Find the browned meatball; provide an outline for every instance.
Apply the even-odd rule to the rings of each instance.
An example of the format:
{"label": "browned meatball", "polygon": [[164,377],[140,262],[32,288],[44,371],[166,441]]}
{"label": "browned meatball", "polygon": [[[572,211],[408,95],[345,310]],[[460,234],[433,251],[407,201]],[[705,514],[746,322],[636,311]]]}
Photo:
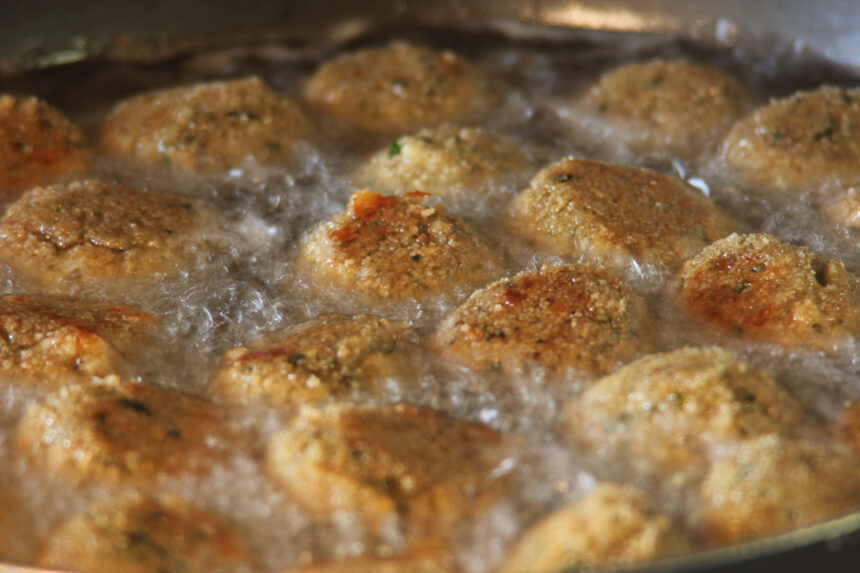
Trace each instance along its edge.
{"label": "browned meatball", "polygon": [[55,293],[73,292],[90,282],[113,278],[137,278],[149,275],[172,273],[185,258],[189,239],[216,219],[214,212],[196,200],[131,189],[90,180],[48,187],[38,187],[29,191],[10,207],[0,222],[0,260],[15,271],[40,284],[45,290]]}
{"label": "browned meatball", "polygon": [[839,423],[839,428],[840,438],[860,456],[860,399],[847,406],[842,413]]}
{"label": "browned meatball", "polygon": [[745,184],[787,191],[796,191],[819,186],[826,183],[853,184],[860,179],[860,106],[860,90],[829,87],[823,87],[814,91],[797,93],[787,98],[772,101],[735,125],[725,139],[723,155],[727,165]]}
{"label": "browned meatball", "polygon": [[41,567],[69,570],[91,573],[111,573],[121,571],[125,573],[203,572],[229,572],[250,571],[249,558],[242,543],[229,523],[218,516],[189,506],[175,496],[145,497],[134,495],[95,504],[86,511],[67,520],[51,533],[38,560]]}
{"label": "browned meatball", "polygon": [[189,473],[202,474],[218,462],[237,441],[217,407],[200,399],[151,386],[134,383],[70,385],[60,389],[28,409],[17,427],[15,444],[40,467],[80,482],[91,480],[108,484],[152,484],[161,476]]}
{"label": "browned meatball", "polygon": [[634,487],[603,483],[588,495],[553,512],[527,530],[511,549],[498,573],[552,573],[577,569],[600,569],[632,566],[689,549],[689,542],[672,523],[670,518],[660,512],[647,495]]}
{"label": "browned meatball", "polygon": [[353,316],[328,315],[302,325],[289,334],[279,337],[268,337],[250,347],[239,347],[228,350],[214,376],[213,382],[217,391],[230,401],[243,401],[249,398],[258,398],[271,405],[299,405],[321,402],[327,399],[348,395],[351,391],[369,389],[386,378],[401,372],[404,368],[405,353],[416,348],[417,337],[405,324],[392,322],[380,317],[359,315]]}
{"label": "browned meatball", "polygon": [[459,218],[448,215],[443,206],[425,206],[426,193],[410,192],[398,197],[385,196],[365,189],[352,194],[347,211],[318,226],[304,241],[299,254],[298,265],[305,268],[323,285],[332,284],[344,289],[354,290],[375,299],[412,299],[447,293],[489,281],[499,268],[499,258],[492,248]]}
{"label": "browned meatball", "polygon": [[65,175],[80,175],[88,169],[91,158],[84,133],[57,109],[34,97],[18,97],[0,93],[0,197],[14,195],[32,186],[48,184]]}
{"label": "browned meatball", "polygon": [[714,240],[725,236],[736,229],[734,222],[699,191],[681,181],[644,169],[580,159],[563,159],[539,172],[532,180],[529,188],[517,195],[510,205],[509,225],[513,231],[527,237],[542,247],[561,255],[585,255],[617,265],[629,264],[631,259],[640,263],[676,266]]}
{"label": "browned meatball", "polygon": [[369,49],[343,55],[323,65],[306,83],[304,93],[308,102],[317,109],[349,125],[368,132],[391,135],[405,133],[440,122],[474,118],[482,116],[495,99],[490,92],[484,74],[452,52],[441,52],[401,42],[395,42],[386,47]]}
{"label": "browned meatball", "polygon": [[840,194],[832,200],[821,206],[821,210],[826,217],[835,224],[852,229],[860,230],[860,187],[853,187]]}
{"label": "browned meatball", "polygon": [[652,319],[644,300],[621,281],[594,267],[578,264],[574,266],[544,267],[538,271],[526,271],[510,279],[502,279],[476,292],[441,323],[435,335],[435,343],[440,352],[474,369],[513,372],[526,370],[531,366],[540,366],[552,372],[571,367],[594,373],[603,373],[651,348]]}
{"label": "browned meatball", "polygon": [[290,427],[274,436],[268,446],[266,464],[270,474],[300,504],[319,517],[326,517],[337,511],[354,512],[366,527],[376,531],[388,520],[398,516],[407,536],[445,535],[453,525],[474,512],[479,505],[502,493],[502,479],[492,473],[505,454],[503,436],[481,425],[459,421],[432,409],[396,404],[382,407],[341,407],[307,411]]}
{"label": "browned meatball", "polygon": [[439,197],[452,198],[487,195],[510,179],[511,175],[523,172],[529,165],[526,156],[515,141],[504,136],[481,130],[450,124],[444,124],[435,128],[423,129],[412,135],[400,137],[375,154],[361,167],[356,176],[360,184],[389,192],[403,192],[417,189]]}
{"label": "browned meatball", "polygon": [[750,108],[750,94],[737,79],[719,69],[683,61],[652,60],[624,65],[608,72],[588,91],[584,99],[586,106],[594,113],[618,126],[614,136],[620,136],[636,153],[663,152],[688,157],[712,150],[734,122]]}
{"label": "browned meatball", "polygon": [[860,279],[848,272],[841,261],[831,260],[822,261],[806,249],[786,244],[771,236],[762,234],[740,235],[735,234],[716,242],[685,263],[681,270],[678,295],[682,304],[692,312],[711,322],[748,336],[789,346],[803,344],[825,348],[839,338],[860,332]]}
{"label": "browned meatball", "polygon": [[3,374],[42,386],[57,387],[73,380],[81,381],[121,373],[125,370],[128,358],[132,357],[151,334],[156,324],[156,319],[151,315],[125,307],[116,306],[108,307],[60,298],[32,297],[7,295],[0,299],[0,369]]}
{"label": "browned meatball", "polygon": [[106,119],[101,132],[101,145],[108,152],[148,167],[172,168],[182,172],[205,173],[229,170],[250,160],[263,165],[278,165],[289,164],[303,142],[313,135],[313,129],[298,106],[288,97],[272,90],[257,78],[242,79],[192,85],[144,94],[119,103]]}
{"label": "browned meatball", "polygon": [[860,459],[848,450],[805,441],[790,440],[771,435],[744,442],[731,449],[725,456],[714,464],[702,486],[700,514],[701,532],[707,542],[730,543],[787,531],[860,509]]}
{"label": "browned meatball", "polygon": [[696,471],[708,463],[709,446],[720,445],[769,433],[789,434],[804,417],[803,407],[764,372],[738,360],[729,352],[713,347],[704,349],[687,348],[667,353],[646,356],[595,382],[579,397],[566,405],[563,417],[565,427],[578,440],[595,450],[607,450],[617,456],[633,456],[651,461],[658,472]]}

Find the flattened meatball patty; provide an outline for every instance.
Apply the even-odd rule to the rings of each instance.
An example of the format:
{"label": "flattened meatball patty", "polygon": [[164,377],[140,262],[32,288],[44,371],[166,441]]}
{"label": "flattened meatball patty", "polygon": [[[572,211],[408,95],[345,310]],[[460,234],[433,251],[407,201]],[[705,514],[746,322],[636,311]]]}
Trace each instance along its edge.
{"label": "flattened meatball patty", "polygon": [[730,543],[787,531],[860,509],[860,459],[849,450],[805,441],[791,440],[771,435],[741,443],[730,450],[727,455],[714,464],[701,488],[700,526],[705,541],[716,543]]}
{"label": "flattened meatball patty", "polygon": [[127,573],[202,572],[227,572],[250,571],[248,555],[243,545],[230,524],[218,516],[189,506],[175,496],[145,497],[135,495],[107,500],[96,504],[83,513],[68,519],[51,533],[42,551],[39,561],[41,567],[69,570],[91,573],[112,573],[120,571]]}
{"label": "flattened meatball patty", "polygon": [[796,191],[819,186],[825,183],[854,184],[860,177],[860,90],[829,87],[823,87],[814,91],[798,92],[787,98],[772,101],[735,125],[724,140],[723,157],[728,167],[745,183],[749,185],[786,191]]}
{"label": "flattened meatball patty", "polygon": [[354,290],[376,299],[412,299],[452,292],[459,288],[478,285],[490,280],[499,267],[499,256],[460,219],[449,215],[442,205],[425,206],[426,193],[411,192],[395,198],[364,189],[353,194],[347,211],[320,225],[305,239],[299,254],[298,265],[307,269],[322,285],[333,284],[345,289]]}
{"label": "flattened meatball patty", "polygon": [[652,461],[659,471],[694,470],[707,464],[709,446],[728,443],[770,433],[787,434],[803,419],[803,407],[764,372],[736,359],[731,353],[716,347],[703,349],[687,348],[667,353],[646,356],[595,382],[579,397],[566,404],[563,416],[564,425],[574,438],[594,449],[607,449],[617,456],[634,456]]}
{"label": "flattened meatball patty", "polygon": [[225,171],[240,165],[249,159],[263,165],[282,165],[290,163],[302,142],[311,137],[314,130],[297,105],[288,96],[275,92],[257,78],[242,79],[193,85],[144,94],[122,102],[107,117],[101,130],[101,146],[110,153],[149,167],[173,168],[181,172],[202,173]]}
{"label": "flattened meatball patty", "polygon": [[628,361],[651,348],[652,319],[644,300],[621,281],[594,267],[586,265],[542,267],[539,271],[526,271],[510,279],[502,279],[476,292],[441,323],[435,335],[435,343],[440,352],[474,369],[513,372],[524,370],[535,364],[552,372],[572,367],[595,373],[607,372],[619,363]]}
{"label": "flattened meatball patty", "polygon": [[617,124],[621,135],[634,152],[665,152],[686,157],[697,155],[714,148],[735,121],[750,108],[750,94],[738,80],[719,69],[683,61],[652,60],[624,65],[608,72],[588,91],[584,99],[585,103],[598,116]]}
{"label": "flattened meatball patty", "polygon": [[238,347],[227,351],[213,379],[216,390],[229,401],[243,401],[249,398],[259,398],[271,405],[288,405],[295,406],[321,402],[331,398],[346,395],[356,389],[368,389],[378,382],[401,371],[405,354],[410,348],[414,350],[417,337],[404,323],[393,323],[383,318],[363,315],[350,316],[328,315],[305,324],[286,336],[266,339],[250,347]]}
{"label": "flattened meatball patty", "polygon": [[62,176],[83,174],[89,167],[91,158],[86,139],[82,131],[57,109],[34,97],[18,97],[0,93],[0,197],[14,195],[31,187],[50,183]]}
{"label": "flattened meatball patty", "polygon": [[360,184],[389,192],[402,192],[416,189],[441,197],[466,197],[490,193],[514,175],[521,173],[529,166],[527,158],[516,142],[507,137],[476,129],[449,124],[445,124],[434,128],[421,130],[412,135],[400,137],[374,155],[361,167],[356,176]]}
{"label": "flattened meatball patty", "polygon": [[69,385],[53,393],[27,409],[16,430],[15,444],[39,466],[81,482],[91,480],[108,484],[154,484],[160,476],[184,473],[202,474],[224,456],[226,450],[237,442],[216,406],[200,399],[151,386],[134,383],[117,384]]}
{"label": "flattened meatball patty", "polygon": [[781,242],[773,236],[762,234],[738,235],[734,234],[707,247],[697,256],[686,262],[681,269],[678,296],[683,306],[704,319],[732,330],[737,333],[787,346],[808,345],[825,348],[836,339],[860,332],[860,279],[848,272],[841,261],[833,260],[822,261],[805,249]]}
{"label": "flattened meatball patty", "polygon": [[301,504],[317,516],[326,517],[339,510],[355,512],[372,531],[395,516],[399,517],[407,535],[446,535],[452,526],[475,510],[477,506],[502,492],[502,480],[492,472],[504,457],[503,436],[482,425],[458,421],[436,410],[396,404],[382,407],[343,407],[307,412],[290,427],[273,437],[268,447],[266,463],[270,475]]}
{"label": "flattened meatball patty", "polygon": [[860,230],[860,187],[852,187],[843,192],[833,200],[822,206],[821,210],[827,218],[835,224],[857,230]]}
{"label": "flattened meatball patty", "polygon": [[90,180],[48,187],[38,187],[29,191],[10,207],[0,222],[0,261],[53,293],[73,292],[82,285],[109,278],[128,278],[173,272],[184,259],[189,238],[217,219],[215,213],[197,200],[137,190]]}
{"label": "flattened meatball patty", "polygon": [[733,221],[699,191],[681,181],[644,169],[580,159],[563,159],[539,172],[532,180],[529,187],[514,198],[509,209],[509,226],[515,232],[525,236],[542,247],[563,255],[585,254],[617,265],[630,263],[630,258],[642,264],[660,264],[676,266],[711,242],[732,232],[736,227]]}
{"label": "flattened meatball patty", "polygon": [[511,549],[498,573],[552,573],[577,569],[589,570],[632,566],[689,549],[689,542],[673,525],[669,517],[661,513],[647,495],[634,487],[603,483],[583,499],[571,503],[552,513],[527,530]]}
{"label": "flattened meatball patty", "polygon": [[57,387],[72,380],[81,381],[123,373],[128,360],[151,335],[157,320],[151,315],[121,306],[108,307],[60,298],[32,297],[8,295],[0,299],[0,372],[25,381],[50,387]]}
{"label": "flattened meatball patty", "polygon": [[346,124],[368,132],[390,135],[407,133],[422,127],[439,123],[483,116],[495,100],[481,71],[451,52],[441,52],[401,42],[396,42],[382,48],[367,49],[341,56],[323,65],[307,82],[304,89],[305,98],[312,106]]}

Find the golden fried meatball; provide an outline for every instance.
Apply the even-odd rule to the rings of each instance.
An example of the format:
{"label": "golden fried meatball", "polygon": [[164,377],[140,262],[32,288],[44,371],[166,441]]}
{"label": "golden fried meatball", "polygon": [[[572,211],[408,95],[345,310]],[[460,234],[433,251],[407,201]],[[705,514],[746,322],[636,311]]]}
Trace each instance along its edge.
{"label": "golden fried meatball", "polygon": [[853,229],[860,230],[860,187],[852,187],[843,192],[831,202],[822,205],[821,210],[827,218],[835,224]]}
{"label": "golden fried meatball", "polygon": [[34,97],[18,97],[0,93],[0,196],[14,195],[33,186],[48,184],[65,175],[78,175],[87,171],[91,156],[84,133],[57,109]]}
{"label": "golden fried meatball", "polygon": [[476,292],[441,323],[435,335],[435,344],[441,353],[465,364],[473,369],[511,372],[522,371],[536,364],[552,372],[570,367],[601,374],[651,348],[652,318],[644,300],[625,284],[602,270],[586,265],[554,267],[545,266],[538,271],[527,271],[508,279],[502,279]]}
{"label": "golden fried meatball", "polygon": [[481,71],[451,52],[441,52],[401,42],[396,42],[382,48],[367,49],[343,55],[325,64],[309,79],[304,88],[304,96],[312,106],[346,124],[368,132],[391,135],[410,132],[422,127],[439,123],[483,116],[495,100]]}
{"label": "golden fried meatball", "polygon": [[227,572],[250,571],[249,560],[246,550],[230,524],[219,516],[191,507],[175,496],[146,497],[136,495],[111,499],[94,505],[85,512],[68,519],[50,534],[39,559],[41,567],[69,570],[91,573],[111,573],[121,571],[127,573],[201,572]]}
{"label": "golden fried meatball", "polygon": [[715,543],[730,543],[787,531],[860,509],[860,458],[848,450],[806,441],[792,440],[773,435],[768,435],[738,444],[713,465],[701,487],[700,528],[705,541]]}
{"label": "golden fried meatball", "polygon": [[620,126],[616,136],[621,136],[632,150],[638,153],[651,152],[667,152],[673,155],[694,156],[713,149],[736,120],[746,113],[751,103],[750,94],[738,80],[719,69],[683,61],[652,60],[624,65],[607,72],[587,93],[583,101],[595,115]]}
{"label": "golden fried meatball", "polygon": [[444,124],[437,127],[420,130],[415,134],[401,137],[371,157],[357,172],[356,177],[360,184],[389,192],[399,192],[417,189],[441,197],[465,197],[485,194],[492,191],[511,178],[511,174],[521,173],[529,167],[529,162],[518,144],[508,137],[481,130],[449,124]]}
{"label": "golden fried meatball", "polygon": [[785,191],[796,191],[819,186],[826,183],[854,184],[860,176],[860,90],[829,87],[823,87],[814,91],[797,93],[787,98],[773,101],[734,125],[724,141],[723,157],[726,164],[744,184]]}
{"label": "golden fried meatball", "polygon": [[682,305],[698,316],[740,334],[788,346],[809,345],[825,348],[836,339],[860,332],[860,279],[848,272],[841,261],[819,259],[804,248],[796,247],[764,234],[734,234],[707,247],[697,256],[686,262],[681,269],[678,295]]}
{"label": "golden fried meatball", "polygon": [[129,278],[173,272],[185,258],[189,238],[216,219],[215,213],[197,200],[126,188],[90,180],[71,184],[33,188],[10,207],[0,222],[0,261],[8,265],[15,271],[38,283],[47,291],[57,293],[73,292],[82,285],[109,278]]}
{"label": "golden fried meatball", "polygon": [[843,412],[839,421],[839,428],[840,438],[850,447],[860,455],[860,399],[847,406]]}
{"label": "golden fried meatball", "polygon": [[353,316],[327,315],[302,325],[286,336],[268,337],[250,347],[232,348],[226,352],[213,378],[215,390],[229,401],[243,401],[249,398],[258,398],[271,405],[298,405],[322,402],[328,399],[346,395],[357,389],[369,389],[384,379],[403,371],[406,352],[416,349],[417,337],[405,324],[392,322],[380,317],[359,315]]}
{"label": "golden fried meatball", "polygon": [[334,407],[322,410],[308,410],[290,427],[274,436],[268,446],[266,464],[270,475],[310,512],[323,518],[337,511],[353,511],[372,532],[397,516],[407,536],[445,535],[450,528],[503,490],[503,480],[493,472],[505,453],[503,436],[481,425],[459,421],[435,410],[400,404],[378,407]]}
{"label": "golden fried meatball", "polygon": [[552,573],[580,568],[589,570],[632,566],[689,549],[689,542],[643,492],[634,487],[603,483],[583,499],[570,503],[550,514],[526,531],[511,549],[498,573]]}
{"label": "golden fried meatball", "polygon": [[699,191],[681,181],[644,169],[580,159],[564,159],[540,171],[532,180],[529,187],[514,198],[509,209],[509,227],[515,232],[525,236],[542,247],[562,255],[586,255],[617,265],[628,264],[631,258],[639,263],[675,266],[699,251],[712,241],[727,235],[737,228],[735,223]]}
{"label": "golden fried meatball", "polygon": [[153,484],[161,476],[186,473],[201,474],[218,462],[237,441],[217,407],[200,399],[151,386],[134,383],[69,385],[51,394],[27,409],[17,428],[14,444],[39,466],[81,482],[91,480],[108,484]]}
{"label": "golden fried meatball", "polygon": [[27,382],[55,388],[70,381],[82,381],[124,372],[128,361],[147,340],[154,330],[156,319],[149,314],[119,306],[108,307],[60,298],[34,297],[6,295],[0,298],[0,355],[0,372]]}
{"label": "golden fried meatball", "polygon": [[250,159],[261,165],[284,165],[292,161],[302,143],[312,136],[314,130],[295,102],[285,95],[272,90],[256,77],[200,84],[143,94],[119,103],[106,119],[101,132],[101,145],[109,153],[149,167],[171,168],[181,172],[206,173],[230,170]]}
{"label": "golden fried meatball", "polygon": [[644,357],[597,381],[580,396],[565,405],[563,420],[566,429],[577,440],[594,449],[608,449],[618,455],[651,460],[659,471],[694,470],[707,464],[709,446],[742,440],[769,433],[789,434],[804,417],[802,406],[766,374],[724,350],[714,347],[705,349],[689,348]]}
{"label": "golden fried meatball", "polygon": [[426,193],[410,192],[398,197],[385,196],[368,189],[353,193],[347,211],[318,226],[304,241],[299,254],[298,265],[305,268],[323,285],[333,284],[345,289],[354,290],[375,299],[412,299],[452,292],[456,289],[485,283],[499,270],[500,259],[487,243],[458,218],[449,215],[443,206],[425,206]]}

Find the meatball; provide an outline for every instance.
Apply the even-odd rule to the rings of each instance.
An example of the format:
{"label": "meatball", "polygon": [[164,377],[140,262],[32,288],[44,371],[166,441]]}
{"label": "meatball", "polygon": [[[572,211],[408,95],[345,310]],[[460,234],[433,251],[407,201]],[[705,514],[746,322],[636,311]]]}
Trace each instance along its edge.
{"label": "meatball", "polygon": [[709,446],[742,440],[769,433],[788,434],[804,419],[803,407],[766,374],[724,350],[713,347],[704,349],[687,348],[667,353],[646,356],[595,382],[582,395],[565,406],[563,418],[565,427],[575,438],[591,448],[608,449],[618,456],[633,456],[651,461],[658,471],[695,470],[707,464]]}
{"label": "meatball", "polygon": [[713,150],[734,122],[747,112],[751,104],[751,96],[743,85],[732,76],[716,68],[680,61],[653,60],[625,65],[614,69],[602,76],[587,92],[583,102],[597,116],[619,126],[616,136],[621,136],[632,150],[637,153],[660,152],[689,157]]}
{"label": "meatball", "polygon": [[31,458],[36,465],[79,482],[92,481],[108,484],[153,484],[162,476],[185,473],[202,474],[220,460],[237,441],[217,407],[200,399],[151,386],[134,383],[111,384],[68,385],[27,409],[16,430],[15,445]]}
{"label": "meatball", "polygon": [[18,97],[0,93],[0,196],[14,195],[31,187],[50,183],[65,175],[80,175],[89,169],[91,156],[84,133],[57,109],[34,97]]}
{"label": "meatball", "polygon": [[860,399],[847,406],[841,416],[839,423],[839,431],[841,439],[850,447],[860,455]]}
{"label": "meatball", "polygon": [[563,159],[539,172],[532,180],[529,187],[514,198],[509,209],[509,226],[515,232],[525,236],[542,247],[562,255],[585,255],[617,265],[629,264],[631,259],[639,263],[676,266],[714,240],[726,236],[737,228],[734,222],[699,191],[681,181],[644,169],[580,159]]}
{"label": "meatball", "polygon": [[860,90],[829,87],[823,87],[813,91],[796,93],[790,97],[773,101],[734,125],[724,141],[723,158],[729,170],[745,184],[763,188],[789,192],[813,188],[831,182],[839,184],[854,184],[860,177],[860,100]]}
{"label": "meatball", "polygon": [[147,340],[154,330],[156,319],[151,315],[121,306],[109,307],[58,298],[16,296],[8,295],[0,298],[0,357],[0,373],[32,383],[56,388],[70,381],[83,381],[123,373],[129,360]]}
{"label": "meatball", "polygon": [[82,286],[110,278],[135,278],[172,272],[186,257],[189,238],[216,219],[214,212],[196,200],[136,190],[91,180],[72,184],[33,188],[10,207],[0,222],[0,261],[52,293],[74,292]]}
{"label": "meatball", "polygon": [[527,271],[508,279],[502,279],[476,292],[441,323],[435,335],[435,344],[442,354],[464,363],[472,369],[513,372],[526,370],[537,364],[551,372],[571,367],[594,373],[603,373],[651,348],[652,320],[645,301],[624,283],[601,270],[587,265],[553,267],[545,266],[538,271]]}
{"label": "meatball", "polygon": [[529,167],[529,162],[518,144],[510,138],[489,132],[450,124],[444,124],[435,128],[423,129],[412,135],[401,137],[374,155],[361,167],[356,176],[360,184],[390,192],[398,192],[416,189],[444,198],[468,197],[491,193],[511,178],[511,174],[521,173]]}
{"label": "meatball", "polygon": [[448,121],[471,119],[483,116],[496,99],[492,94],[486,77],[477,69],[452,52],[441,52],[401,42],[395,42],[385,47],[368,49],[341,56],[323,65],[307,82],[304,89],[304,96],[311,106],[343,123],[366,132],[388,135],[407,133],[422,127]]}
{"label": "meatball", "polygon": [[227,350],[212,380],[219,393],[231,401],[242,401],[248,398],[258,398],[271,405],[299,405],[319,402],[346,395],[357,389],[369,389],[386,378],[401,372],[405,367],[403,361],[408,351],[416,349],[417,338],[404,323],[393,323],[381,317],[359,315],[355,316],[330,315],[302,325],[291,333],[280,337],[269,337],[250,347],[240,347]]}
{"label": "meatball", "polygon": [[860,509],[860,458],[847,450],[811,442],[786,439],[772,434],[738,444],[713,465],[701,488],[700,527],[705,540],[714,543],[730,543],[783,532]]}
{"label": "meatball", "polygon": [[527,530],[511,549],[498,573],[551,573],[569,570],[628,567],[689,549],[689,542],[643,492],[634,487],[603,483],[583,499],[570,503],[547,516]]}
{"label": "meatball", "polygon": [[314,130],[296,103],[286,96],[272,90],[256,77],[193,85],[144,94],[119,103],[106,119],[101,131],[101,145],[109,153],[149,168],[156,167],[174,169],[179,172],[206,173],[225,171],[239,166],[249,159],[263,165],[281,165],[291,163],[304,142],[312,136]]}
{"label": "meatball", "polygon": [[481,425],[459,421],[435,410],[400,404],[375,407],[333,407],[322,410],[308,410],[290,427],[274,436],[268,446],[266,463],[270,475],[310,512],[324,518],[337,511],[352,511],[372,531],[379,531],[384,524],[397,517],[408,538],[443,535],[454,525],[500,493],[505,483],[495,468],[504,459],[505,447],[502,435]]}
{"label": "meatball", "polygon": [[145,497],[133,495],[97,503],[84,513],[71,517],[50,534],[39,559],[41,567],[97,573],[121,571],[129,573],[161,573],[169,571],[196,572],[218,571],[223,572],[250,571],[248,555],[242,543],[230,524],[218,516],[189,506],[176,496]]}
{"label": "meatball", "polygon": [[734,234],[707,247],[697,256],[686,262],[681,269],[678,295],[682,305],[698,316],[737,333],[787,346],[808,345],[825,348],[839,338],[860,332],[860,279],[848,272],[841,261],[819,259],[804,248],[796,247],[764,234],[739,235]]}
{"label": "meatball", "polygon": [[853,229],[860,230],[860,187],[852,187],[842,193],[832,201],[822,206],[821,210],[826,217],[834,224]]}
{"label": "meatball", "polygon": [[426,193],[410,192],[398,197],[385,196],[365,189],[353,194],[347,211],[320,225],[304,240],[299,254],[298,265],[307,269],[323,285],[333,284],[378,299],[411,299],[449,293],[458,289],[485,283],[499,270],[500,258],[487,243],[458,218],[449,215],[441,205],[425,206]]}

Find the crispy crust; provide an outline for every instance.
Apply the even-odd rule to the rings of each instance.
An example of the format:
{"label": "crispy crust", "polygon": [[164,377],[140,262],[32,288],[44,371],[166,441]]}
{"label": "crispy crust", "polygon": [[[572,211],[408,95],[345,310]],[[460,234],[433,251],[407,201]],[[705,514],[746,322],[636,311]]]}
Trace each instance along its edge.
{"label": "crispy crust", "polygon": [[497,281],[476,292],[441,323],[434,337],[435,345],[440,352],[477,370],[517,372],[536,365],[555,372],[571,367],[594,373],[603,373],[651,348],[652,319],[644,300],[621,281],[594,267],[586,265],[542,267],[539,271],[526,271],[511,278]]}
{"label": "crispy crust", "polygon": [[681,181],[649,170],[588,160],[564,159],[545,168],[532,179],[529,187],[514,198],[509,209],[508,224],[513,231],[530,239],[541,247],[562,255],[587,255],[601,261],[629,265],[630,259],[646,264],[662,264],[675,267],[711,242],[731,233],[738,226],[726,214],[698,191]]}

